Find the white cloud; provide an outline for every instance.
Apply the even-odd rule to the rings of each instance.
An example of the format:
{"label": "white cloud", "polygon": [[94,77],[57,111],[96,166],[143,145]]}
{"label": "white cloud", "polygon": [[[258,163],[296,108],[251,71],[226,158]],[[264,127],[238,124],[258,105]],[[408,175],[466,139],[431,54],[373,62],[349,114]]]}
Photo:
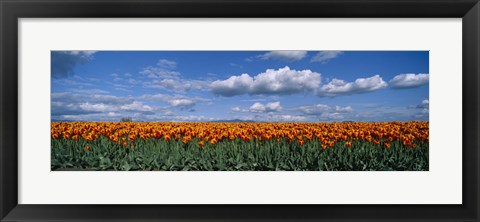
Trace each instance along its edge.
{"label": "white cloud", "polygon": [[428,84],[429,80],[429,74],[415,74],[409,73],[407,74],[400,74],[396,76],[391,80],[388,82],[393,85],[391,86],[394,88],[399,89],[412,88],[419,87],[423,85]]}
{"label": "white cloud", "polygon": [[195,104],[195,101],[194,101],[190,99],[173,99],[168,101],[169,104],[176,107],[181,106],[191,106]]}
{"label": "white cloud", "polygon": [[420,109],[420,111],[414,115],[415,118],[424,119],[428,119],[429,113],[429,99],[424,99],[420,104],[416,106],[417,110]]}
{"label": "white cloud", "polygon": [[175,79],[180,77],[180,73],[176,71],[172,70],[168,70],[162,67],[155,67],[149,66],[140,71],[140,74],[144,75],[150,78],[165,79]]}
{"label": "white cloud", "polygon": [[71,89],[71,92],[87,94],[108,94],[111,92],[107,91],[98,89]]}
{"label": "white cloud", "polygon": [[169,60],[165,59],[160,59],[158,63],[156,64],[160,67],[168,69],[175,69],[177,65],[178,64],[174,61]]}
{"label": "white cloud", "polygon": [[263,118],[269,121],[282,122],[294,122],[305,121],[306,119],[306,117],[302,116],[289,115],[288,114],[284,115],[271,115],[265,118]]}
{"label": "white cloud", "polygon": [[102,103],[92,104],[88,102],[87,102],[79,105],[79,108],[85,111],[92,112],[103,112],[115,110],[115,106],[111,105],[107,105]]}
{"label": "white cloud", "polygon": [[313,104],[315,105],[310,105],[302,106],[298,107],[298,110],[307,115],[319,115],[327,113],[329,114],[336,113],[348,113],[353,111],[353,108],[350,106],[335,106],[335,107],[323,104]]}
{"label": "white cloud", "polygon": [[239,76],[232,76],[225,80],[219,80],[215,81],[210,84],[210,90],[215,94],[229,97],[244,94],[278,94],[282,95],[286,94],[303,93],[314,90],[319,86],[321,78],[321,74],[307,70],[292,70],[287,66],[278,70],[272,69],[268,69],[264,72],[252,78],[247,74],[243,74]]}
{"label": "white cloud", "polygon": [[352,120],[354,113],[354,109],[350,106],[331,106],[323,104],[315,104],[311,105],[301,106],[296,109],[302,114],[310,117],[310,120],[317,121],[337,121]]}
{"label": "white cloud", "polygon": [[253,84],[254,79],[247,74],[243,74],[239,76],[232,76],[226,80],[219,80],[215,81],[210,84],[211,91],[215,94],[216,94],[228,97],[248,93],[250,88]]}
{"label": "white cloud", "polygon": [[375,91],[381,89],[385,88],[389,85],[378,75],[367,78],[359,78],[352,82],[346,82],[343,80],[335,79],[331,80],[328,84],[322,86],[317,92],[319,96],[333,97],[343,95],[347,95],[363,93]]}
{"label": "white cloud", "polygon": [[427,99],[426,99],[422,100],[422,101],[418,106],[417,104],[417,108],[427,108],[428,110],[429,106],[429,100]]}
{"label": "white cloud", "polygon": [[236,106],[238,107],[233,107],[231,110],[234,112],[241,112],[242,111],[240,107]]}
{"label": "white cloud", "polygon": [[296,122],[307,121],[307,117],[303,116],[294,115],[288,114],[265,113],[263,113],[258,114],[253,117],[249,116],[250,117],[242,117],[238,118],[238,119],[246,121],[251,121],[270,122]]}
{"label": "white cloud", "polygon": [[301,106],[300,105],[299,110],[305,114],[312,115],[319,114],[330,111],[332,109],[330,106],[322,104],[315,104],[317,105]]}
{"label": "white cloud", "polygon": [[280,102],[276,101],[278,102],[267,103],[265,106],[267,112],[272,111],[276,112],[281,111],[282,107],[281,108]]}
{"label": "white cloud", "polygon": [[335,109],[337,112],[349,112],[353,111],[352,107],[350,106],[343,107],[339,106],[336,106]]}
{"label": "white cloud", "polygon": [[341,51],[320,51],[322,52],[318,52],[311,60],[311,62],[317,62],[326,63],[332,59],[337,57],[344,53]]}
{"label": "white cloud", "polygon": [[253,104],[247,109],[242,109],[239,107],[234,107],[230,110],[234,112],[254,113],[265,113],[278,112],[282,110],[282,106],[281,106],[280,102],[276,101],[278,102],[271,102],[264,105],[264,104],[257,102]]}
{"label": "white cloud", "polygon": [[199,116],[195,115],[185,115],[187,116],[181,115],[148,115],[150,116],[145,116],[145,119],[149,121],[157,121],[176,122],[199,122],[212,121],[217,120],[216,118],[204,116],[202,115]]}
{"label": "white cloud", "polygon": [[258,102],[254,103],[249,109],[250,112],[277,112],[281,110],[282,108],[280,104],[280,102],[266,103],[268,104],[264,105]]}
{"label": "white cloud", "polygon": [[186,92],[190,90],[202,90],[206,88],[207,88],[208,84],[207,82],[199,80],[174,79],[166,79],[158,80],[157,79],[147,82],[144,83],[144,87],[151,88],[163,89],[170,90],[175,92],[180,93]]}
{"label": "white cloud", "polygon": [[295,70],[290,70],[289,66],[277,70],[269,69],[265,72],[258,75],[254,78],[254,83],[252,86],[251,93],[256,94],[289,94],[302,92],[311,91],[317,88],[320,83],[321,74],[313,72],[309,70],[303,70],[299,71]]}
{"label": "white cloud", "polygon": [[149,95],[151,94],[147,94],[139,97],[139,99],[154,101],[159,101],[164,102],[168,104],[173,107],[180,108],[181,110],[188,109],[192,109],[197,103],[206,102],[210,102],[211,100],[203,98],[195,97],[189,97],[180,95],[172,96],[161,94]]}
{"label": "white cloud", "polygon": [[241,69],[242,67],[243,69],[243,66],[235,63],[229,63],[229,65],[233,67],[237,67]]}
{"label": "white cloud", "polygon": [[276,51],[271,51],[266,53],[262,55],[257,56],[256,58],[264,60],[272,59],[277,60],[286,61],[290,62],[297,61],[302,59],[307,55],[307,51],[284,50],[283,50],[280,50]]}
{"label": "white cloud", "polygon": [[249,121],[268,122],[297,122],[308,121],[307,117],[303,116],[288,114],[266,113],[257,113],[253,116],[233,116],[229,118],[223,119],[219,119],[217,120],[230,121]]}
{"label": "white cloud", "polygon": [[70,92],[64,92],[60,93],[51,93],[51,112],[52,120],[56,121],[61,120],[93,121],[118,121],[119,117],[136,116],[142,116],[135,119],[139,120],[144,119],[145,116],[151,115],[165,111],[161,108],[148,105],[130,96],[124,97],[100,94],[87,94],[83,93],[79,94]]}
{"label": "white cloud", "polygon": [[[156,66],[150,66],[143,69],[140,73],[141,74],[153,80],[145,81],[143,82],[143,86],[147,88],[154,88],[168,90],[173,91],[179,93],[184,93],[190,90],[201,90],[206,88],[209,83],[205,81],[199,80],[192,80],[186,79],[182,77],[181,73],[175,70],[177,64],[176,62],[164,59],[160,59]],[[129,79],[129,84],[136,84],[141,81]]]}
{"label": "white cloud", "polygon": [[129,104],[122,105],[120,108],[122,110],[130,111],[145,112],[151,112],[155,110],[150,106],[148,105],[144,105],[142,102],[134,101],[133,103]]}

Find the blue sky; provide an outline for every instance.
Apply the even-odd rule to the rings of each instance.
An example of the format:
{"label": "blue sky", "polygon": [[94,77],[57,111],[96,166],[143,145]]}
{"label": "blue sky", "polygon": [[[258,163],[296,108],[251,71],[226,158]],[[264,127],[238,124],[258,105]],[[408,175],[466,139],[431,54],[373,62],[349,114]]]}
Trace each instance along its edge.
{"label": "blue sky", "polygon": [[297,122],[370,121],[396,121],[429,120],[429,51],[423,51],[51,51],[51,117],[53,121],[118,121],[123,117],[131,117],[135,121],[229,121],[233,120],[252,121]]}

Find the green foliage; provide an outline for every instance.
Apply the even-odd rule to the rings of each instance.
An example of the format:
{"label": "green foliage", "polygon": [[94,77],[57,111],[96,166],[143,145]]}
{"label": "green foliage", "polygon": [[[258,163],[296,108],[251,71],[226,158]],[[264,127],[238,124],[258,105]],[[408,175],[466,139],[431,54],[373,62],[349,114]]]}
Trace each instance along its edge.
{"label": "green foliage", "polygon": [[295,141],[291,142],[280,140],[260,141],[256,140],[245,142],[239,139],[219,141],[215,146],[206,142],[202,149],[198,144],[199,140],[195,139],[184,145],[181,140],[168,142],[162,139],[138,139],[126,146],[115,143],[103,136],[92,141],[88,141],[81,139],[77,141],[61,139],[52,139],[51,160],[51,170],[144,170],[181,171],[185,170],[196,171],[303,171],[422,171],[429,170],[429,144],[418,142],[416,148],[405,147],[398,141],[390,143],[390,149],[385,149],[381,144],[377,145],[362,141],[352,141],[352,146],[348,149],[342,141],[337,143],[332,147],[322,151],[321,144],[318,140],[306,141],[303,147]]}

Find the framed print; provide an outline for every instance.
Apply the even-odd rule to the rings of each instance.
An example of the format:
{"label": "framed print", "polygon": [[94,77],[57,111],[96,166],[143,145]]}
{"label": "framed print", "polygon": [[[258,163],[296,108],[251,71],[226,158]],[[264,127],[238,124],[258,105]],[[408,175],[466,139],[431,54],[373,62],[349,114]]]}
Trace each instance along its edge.
{"label": "framed print", "polygon": [[[325,51],[276,50],[272,51],[51,51],[51,171],[135,170],[160,171],[429,171],[429,95],[429,51]],[[380,63],[391,69],[384,72],[391,74],[400,70],[409,70],[417,72],[391,75],[360,76],[341,67],[352,67],[351,60],[359,61],[358,70]],[[318,88],[323,75],[312,70],[328,68],[347,73],[343,78],[355,78],[354,82],[346,82],[337,76]],[[140,73],[130,67],[151,60],[155,65],[142,68]],[[405,108],[398,104],[398,98],[414,103]],[[217,70],[212,67],[221,67],[224,59],[236,62]],[[223,72],[245,72],[241,75],[219,76]],[[87,70],[85,72],[73,70],[80,65]],[[97,73],[110,67],[110,74]],[[261,72],[251,77],[247,72]],[[207,73],[207,77],[196,73]],[[378,110],[371,106],[382,106]],[[390,85],[391,91],[384,91]],[[115,70],[124,71],[119,75]],[[279,65],[284,67],[270,69]],[[126,65],[123,69],[119,63]]]}
{"label": "framed print", "polygon": [[2,34],[0,138],[1,150],[1,196],[0,213],[2,221],[71,221],[122,220],[195,221],[208,220],[231,221],[362,221],[369,220],[402,221],[478,221],[478,76],[479,6],[478,1],[309,1],[146,1],[40,1],[1,1]]}

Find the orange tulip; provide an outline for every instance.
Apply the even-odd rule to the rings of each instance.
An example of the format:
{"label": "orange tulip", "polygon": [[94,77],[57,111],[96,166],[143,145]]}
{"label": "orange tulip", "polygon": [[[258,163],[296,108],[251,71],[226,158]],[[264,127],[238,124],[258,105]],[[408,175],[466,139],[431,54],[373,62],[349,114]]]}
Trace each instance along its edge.
{"label": "orange tulip", "polygon": [[389,149],[391,145],[388,143],[384,143],[384,147],[387,149]]}

